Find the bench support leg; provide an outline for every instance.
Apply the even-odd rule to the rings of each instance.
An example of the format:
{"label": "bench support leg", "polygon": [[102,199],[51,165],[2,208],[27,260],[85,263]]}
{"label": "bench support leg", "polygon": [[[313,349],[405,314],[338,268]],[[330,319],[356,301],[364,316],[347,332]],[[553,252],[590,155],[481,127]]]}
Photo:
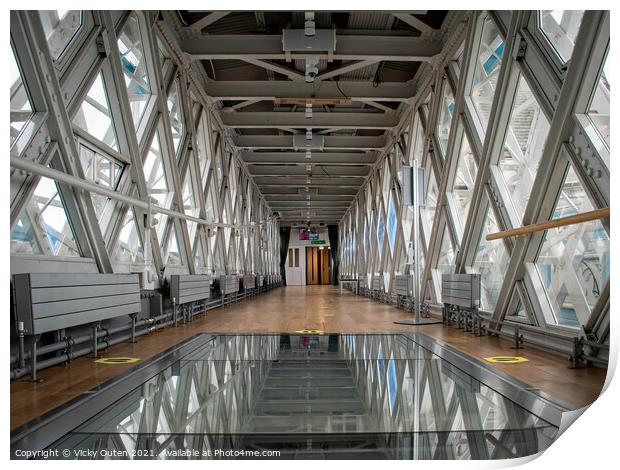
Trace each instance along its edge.
{"label": "bench support leg", "polygon": [[132,314],[131,316],[130,314],[131,322],[131,341],[132,343],[136,343],[136,336],[135,338],[136,330],[136,314]]}
{"label": "bench support leg", "polygon": [[31,367],[31,382],[39,382],[37,371],[37,343],[41,335],[33,335],[31,339],[31,361],[30,359]]}
{"label": "bench support leg", "polygon": [[93,355],[96,359],[98,356],[98,343],[97,338],[98,328],[98,324],[94,322],[93,327]]}

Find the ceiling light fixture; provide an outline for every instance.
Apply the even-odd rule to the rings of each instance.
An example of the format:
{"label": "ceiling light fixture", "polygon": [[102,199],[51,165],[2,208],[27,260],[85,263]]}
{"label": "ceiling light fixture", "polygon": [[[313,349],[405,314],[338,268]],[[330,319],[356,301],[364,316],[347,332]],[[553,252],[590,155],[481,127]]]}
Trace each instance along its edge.
{"label": "ceiling light fixture", "polygon": [[306,140],[312,140],[313,136],[313,133],[311,128],[306,128]]}
{"label": "ceiling light fixture", "polygon": [[311,159],[312,156],[311,151],[307,150],[305,154],[305,158],[307,159]]}
{"label": "ceiling light fixture", "polygon": [[306,103],[305,108],[305,118],[310,119],[313,117],[313,113],[312,104],[308,103]]}

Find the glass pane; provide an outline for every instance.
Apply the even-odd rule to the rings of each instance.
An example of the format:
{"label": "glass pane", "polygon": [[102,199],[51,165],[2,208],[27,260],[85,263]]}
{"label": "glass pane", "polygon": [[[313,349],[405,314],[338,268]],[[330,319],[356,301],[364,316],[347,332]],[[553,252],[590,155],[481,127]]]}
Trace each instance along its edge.
{"label": "glass pane", "polygon": [[481,275],[481,306],[484,310],[493,311],[498,300],[499,294],[508,265],[509,260],[509,256],[503,241],[501,240],[487,241],[486,236],[491,233],[497,233],[499,229],[493,210],[489,207],[485,220],[481,238],[475,254],[473,266],[473,272]]}
{"label": "glass pane", "polygon": [[424,146],[424,142],[425,138],[423,128],[421,124],[421,119],[418,112],[415,120],[413,140],[413,152],[412,156],[413,160],[417,160],[420,166],[423,158]]}
{"label": "glass pane", "polygon": [[594,124],[599,133],[606,143],[608,148],[610,145],[610,88],[608,62],[609,53],[608,51],[597,86],[588,109],[588,115]]}
{"label": "glass pane", "polygon": [[[599,220],[582,223],[548,230],[536,263],[558,324],[577,327],[586,323],[591,309],[597,301],[610,275],[610,242],[608,234]],[[570,167],[552,218],[555,219],[589,211],[594,208],[574,170]]]}
{"label": "glass pane", "polygon": [[564,62],[567,62],[571,57],[576,39],[583,16],[584,10],[540,10],[540,25],[541,29],[555,50]]}
{"label": "glass pane", "polygon": [[10,146],[14,141],[29,120],[32,115],[32,107],[26,89],[22,80],[22,75],[14,54],[13,49],[10,58],[10,119]]}
{"label": "glass pane", "polygon": [[42,177],[34,191],[34,195],[20,215],[19,221],[11,233],[11,249],[15,252],[23,252],[36,254],[40,253],[55,256],[77,257],[81,256],[56,183],[50,179]]}
{"label": "glass pane", "polygon": [[[86,179],[98,184],[114,190],[116,189],[123,169],[123,165],[119,164],[116,160],[98,153],[92,150],[84,145],[80,145],[80,162]],[[110,198],[102,195],[90,192],[90,196],[102,230],[105,231],[110,218],[104,217]]]}
{"label": "glass pane", "polygon": [[175,80],[170,91],[167,102],[171,129],[174,145],[175,152],[177,152],[184,133],[184,127],[181,106],[181,101],[179,91],[179,85],[178,80]]}
{"label": "glass pane", "polygon": [[126,262],[139,263],[144,261],[144,253],[138,230],[138,226],[135,218],[133,209],[130,208],[127,212],[122,227],[114,254],[115,261]]}
{"label": "glass pane", "polygon": [[131,111],[135,128],[137,129],[151,94],[146,62],[140,30],[139,19],[136,13],[134,12],[130,14],[118,40],[121,63],[125,78]]}
{"label": "glass pane", "polygon": [[437,139],[441,149],[440,155],[444,158],[447,147],[447,142],[448,142],[452,119],[452,115],[454,111],[455,105],[454,97],[449,84],[446,79],[444,81],[442,92],[442,98],[439,112],[439,116],[437,126]]}
{"label": "glass pane", "polygon": [[117,141],[110,109],[104,85],[103,77],[100,71],[73,120],[76,125],[97,139],[115,150],[118,150]]}
{"label": "glass pane", "polygon": [[455,255],[454,250],[451,239],[448,232],[447,224],[444,229],[444,233],[442,239],[442,241],[436,270],[443,274],[449,274],[454,272],[455,266]]}
{"label": "glass pane", "polygon": [[489,120],[491,108],[501,67],[501,62],[504,50],[504,42],[497,27],[491,18],[488,15],[484,21],[481,41],[478,53],[472,87],[471,96],[474,107],[482,125],[483,131],[485,134]]}
{"label": "glass pane", "polygon": [[477,165],[473,154],[470,147],[467,136],[464,132],[459,157],[456,176],[452,189],[452,193],[460,209],[459,216],[462,225],[465,224],[473,192],[477,171]]}
{"label": "glass pane", "polygon": [[518,86],[500,160],[499,167],[507,186],[514,206],[519,217],[523,215],[530,195],[549,129],[549,123],[537,102],[525,79],[521,77],[518,82]]}
{"label": "glass pane", "polygon": [[[170,208],[172,198],[172,194],[168,189],[163,163],[159,138],[159,132],[157,132],[153,139],[148,153],[144,163],[143,168],[145,178],[148,192],[150,196],[156,199],[161,207]],[[157,217],[159,221],[157,225],[157,233],[160,241],[166,224],[167,216],[159,213]]]}
{"label": "glass pane", "polygon": [[[183,206],[185,214],[195,217],[198,217],[199,213],[199,207],[198,209],[191,182],[191,173],[188,172],[185,181],[183,189]],[[188,229],[191,246],[193,248],[197,226],[197,223],[192,221],[187,221],[187,225]]]}
{"label": "glass pane", "polygon": [[[438,278],[439,285],[441,286],[441,279],[443,274],[449,274],[454,273],[455,267],[455,254],[451,239],[449,234],[447,224],[444,228],[443,236],[436,268],[434,269],[435,273]],[[441,302],[441,298],[437,298],[438,302]]]}
{"label": "glass pane", "polygon": [[33,225],[28,215],[27,211],[23,211],[11,233],[11,253],[43,254],[37,238],[36,229]]}
{"label": "glass pane", "polygon": [[428,240],[432,230],[437,203],[438,187],[430,160],[427,166],[427,171],[429,174],[427,186],[428,188],[426,196],[426,205],[421,208],[421,217],[423,230],[425,234],[425,239]]}
{"label": "glass pane", "polygon": [[204,188],[207,178],[210,162],[210,153],[208,145],[208,126],[206,113],[203,111],[197,130],[197,155],[200,171],[202,185],[200,186]]}
{"label": "glass pane", "polygon": [[397,230],[397,217],[396,208],[394,202],[394,198],[393,194],[390,194],[389,204],[388,206],[387,223],[388,239],[391,253],[393,253]]}
{"label": "glass pane", "polygon": [[172,225],[167,245],[165,252],[165,264],[174,265],[180,265],[182,264],[180,252],[177,241],[176,228],[174,224]]}
{"label": "glass pane", "polygon": [[200,267],[204,267],[205,265],[205,257],[203,252],[202,245],[197,239],[199,235],[197,235],[196,239],[193,243],[194,247],[195,247],[194,252],[194,262],[196,266]]}
{"label": "glass pane", "polygon": [[379,213],[377,225],[377,237],[378,243],[377,248],[381,254],[383,245],[385,230],[383,214],[381,207],[378,208]]}
{"label": "glass pane", "polygon": [[80,28],[82,24],[82,10],[43,10],[39,12],[43,28],[47,41],[51,56],[55,61],[59,58]]}

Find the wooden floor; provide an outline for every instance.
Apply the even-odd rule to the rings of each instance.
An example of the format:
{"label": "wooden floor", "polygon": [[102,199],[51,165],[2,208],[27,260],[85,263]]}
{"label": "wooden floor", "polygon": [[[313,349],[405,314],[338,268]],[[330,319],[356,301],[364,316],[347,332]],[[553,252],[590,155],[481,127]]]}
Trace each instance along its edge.
{"label": "wooden floor", "polygon": [[[105,350],[102,356],[117,357],[122,356],[137,357],[143,361],[199,332],[241,333],[292,332],[304,329],[317,329],[329,333],[354,333],[420,331],[477,359],[498,355],[516,355],[509,341],[489,336],[479,337],[440,324],[414,327],[394,324],[395,320],[403,319],[408,315],[405,311],[352,294],[345,290],[341,296],[337,288],[330,286],[312,286],[304,287],[291,286],[279,288],[233,305],[209,311],[207,315],[198,317],[190,324],[167,328],[140,338],[136,344],[122,343]],[[42,383],[33,384],[24,379],[11,382],[11,429],[31,420],[111,378],[126,371],[135,365],[107,365],[95,363],[92,357],[77,358],[72,364],[53,367],[41,372]],[[497,368],[563,401],[577,405],[587,405],[597,398],[604,383],[606,371],[598,368],[569,369],[567,359],[550,355],[529,347],[519,352],[528,362],[517,364],[495,364]]]}

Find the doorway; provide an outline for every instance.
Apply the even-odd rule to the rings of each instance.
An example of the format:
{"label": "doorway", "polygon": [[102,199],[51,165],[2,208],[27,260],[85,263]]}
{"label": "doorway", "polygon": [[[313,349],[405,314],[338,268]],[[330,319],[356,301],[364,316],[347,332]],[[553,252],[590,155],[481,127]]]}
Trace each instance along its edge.
{"label": "doorway", "polygon": [[326,285],[330,284],[330,272],[331,268],[330,255],[330,250],[326,247],[306,247],[307,269],[307,285]]}

